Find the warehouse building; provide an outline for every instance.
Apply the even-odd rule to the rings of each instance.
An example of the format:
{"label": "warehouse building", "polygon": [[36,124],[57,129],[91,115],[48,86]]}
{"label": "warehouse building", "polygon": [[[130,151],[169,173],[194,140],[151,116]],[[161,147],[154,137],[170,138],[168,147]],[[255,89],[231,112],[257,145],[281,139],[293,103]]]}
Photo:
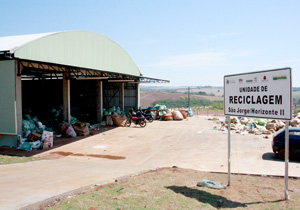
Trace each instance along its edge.
{"label": "warehouse building", "polygon": [[50,110],[54,108],[61,111],[64,121],[70,122],[71,115],[83,121],[93,124],[100,123],[103,119],[103,109],[114,106],[119,107],[123,111],[128,111],[129,107],[140,107],[140,96],[139,87],[140,83],[149,83],[154,82],[165,83],[170,81],[146,77],[143,77],[137,66],[124,49],[108,38],[96,33],[84,31],[66,31],[60,32],[26,35],[5,37],[0,37],[0,145],[16,146],[18,135],[22,137],[22,120],[26,114],[33,114],[41,118],[46,117]]}

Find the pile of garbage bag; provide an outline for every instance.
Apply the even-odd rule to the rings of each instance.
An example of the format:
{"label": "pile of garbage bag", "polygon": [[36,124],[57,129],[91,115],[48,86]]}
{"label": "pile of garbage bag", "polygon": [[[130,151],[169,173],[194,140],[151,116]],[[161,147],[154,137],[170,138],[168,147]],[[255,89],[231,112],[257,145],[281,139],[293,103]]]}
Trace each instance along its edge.
{"label": "pile of garbage bag", "polygon": [[115,125],[120,126],[125,126],[127,118],[126,117],[126,113],[123,111],[118,107],[117,107],[114,106],[107,109],[104,108],[103,110],[103,114],[105,118],[105,121],[102,121],[102,125],[111,126]]}
{"label": "pile of garbage bag", "polygon": [[44,131],[36,130],[32,132],[31,133],[27,138],[19,138],[18,141],[18,145],[19,145],[17,149],[28,151],[30,151],[33,149],[42,149],[53,147],[53,132],[44,130],[42,130]]}
{"label": "pile of garbage bag", "polygon": [[28,151],[32,149],[37,149],[48,148],[53,147],[53,138],[62,136],[67,137],[86,136],[90,135],[89,126],[91,125],[88,123],[83,123],[78,121],[76,117],[71,116],[70,124],[63,121],[59,123],[61,116],[61,110],[57,110],[53,108],[51,110],[52,116],[49,117],[48,127],[40,121],[37,117],[33,117],[29,114],[25,115],[22,122],[22,138],[21,135],[18,139],[18,149],[20,149]]}
{"label": "pile of garbage bag", "polygon": [[103,115],[105,116],[109,115],[113,115],[115,113],[122,115],[126,115],[127,114],[123,111],[120,111],[122,110],[118,107],[112,106],[114,107],[108,108],[110,109],[105,109],[104,107],[103,111]]}
{"label": "pile of garbage bag", "polygon": [[160,110],[167,110],[167,107],[165,105],[161,105],[157,104],[153,107],[153,109]]}
{"label": "pile of garbage bag", "polygon": [[189,117],[188,112],[189,112],[188,109],[183,109],[183,108],[181,109],[177,109],[171,110],[173,109],[168,109],[165,111],[164,112],[162,116],[161,115],[161,119],[165,121],[180,120],[187,119],[188,115]]}

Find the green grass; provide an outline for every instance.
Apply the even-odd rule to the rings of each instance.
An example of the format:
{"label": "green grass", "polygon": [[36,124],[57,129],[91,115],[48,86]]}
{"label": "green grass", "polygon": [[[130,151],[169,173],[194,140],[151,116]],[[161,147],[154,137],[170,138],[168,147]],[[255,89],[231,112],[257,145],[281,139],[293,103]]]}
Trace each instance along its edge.
{"label": "green grass", "polygon": [[197,182],[203,179],[207,179],[218,182],[224,185],[227,183],[227,174],[211,173],[185,169],[178,169],[165,168],[148,172],[137,176],[133,176],[105,186],[95,186],[85,193],[65,200],[49,208],[49,210],[61,210],[70,209],[74,210],[85,209],[89,210],[112,209],[176,209],[278,209],[297,209],[300,202],[300,184],[299,180],[289,180],[289,193],[291,198],[288,202],[284,200],[284,180],[281,178],[273,178],[256,176],[236,175],[231,175],[231,186],[226,189],[220,190],[196,186]]}
{"label": "green grass", "polygon": [[21,163],[33,161],[42,160],[42,158],[30,157],[24,157],[12,156],[4,155],[0,155],[0,165],[13,164],[17,163]]}

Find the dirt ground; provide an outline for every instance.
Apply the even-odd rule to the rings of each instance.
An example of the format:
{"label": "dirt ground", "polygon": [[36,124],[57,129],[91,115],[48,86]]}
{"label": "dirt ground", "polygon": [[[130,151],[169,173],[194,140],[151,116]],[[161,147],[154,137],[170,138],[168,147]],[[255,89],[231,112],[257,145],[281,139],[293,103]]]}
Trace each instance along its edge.
{"label": "dirt ground", "polygon": [[220,183],[222,185],[228,184],[228,178],[227,174],[202,172],[189,169],[173,168],[163,168],[154,170],[138,175],[125,178],[108,185],[95,185],[90,189],[72,196],[62,201],[61,199],[44,204],[44,208],[52,206],[51,210],[68,209],[87,209],[91,210],[110,209],[221,209],[298,209],[300,200],[300,181],[291,179],[289,191],[290,200],[286,201],[284,198],[284,180],[281,178],[274,178],[258,176],[234,175],[231,176],[231,185],[224,189],[214,189],[196,186],[198,182],[204,179]]}
{"label": "dirt ground", "polygon": [[[155,121],[144,128],[133,125],[129,127],[106,128],[98,134],[62,145],[57,146],[51,150],[43,151],[33,156],[47,160],[33,161],[24,163],[5,165],[0,165],[0,186],[0,207],[6,207],[3,209],[17,209],[35,204],[56,196],[65,194],[95,183],[106,184],[112,182],[120,177],[160,168],[176,166],[180,168],[191,169],[201,172],[217,172],[226,174],[227,170],[228,156],[227,152],[228,144],[227,134],[214,129],[218,122],[209,121],[207,116],[195,116],[182,121]],[[284,162],[276,157],[271,148],[271,137],[267,140],[261,135],[246,134],[248,135],[232,134],[231,144],[232,148],[231,163],[231,172],[235,174],[269,175],[274,176],[284,176]],[[289,176],[294,177],[300,177],[300,168],[299,161],[289,161]],[[224,184],[222,180],[213,179],[218,181]],[[186,184],[177,186],[192,186]],[[165,186],[172,186],[171,183]]]}

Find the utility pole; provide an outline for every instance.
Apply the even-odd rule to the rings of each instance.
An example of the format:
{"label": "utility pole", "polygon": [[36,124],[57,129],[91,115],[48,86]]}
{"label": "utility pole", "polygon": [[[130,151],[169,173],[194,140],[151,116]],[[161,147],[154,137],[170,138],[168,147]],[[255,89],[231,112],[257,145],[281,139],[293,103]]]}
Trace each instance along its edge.
{"label": "utility pole", "polygon": [[190,107],[190,87],[188,87],[188,107]]}

